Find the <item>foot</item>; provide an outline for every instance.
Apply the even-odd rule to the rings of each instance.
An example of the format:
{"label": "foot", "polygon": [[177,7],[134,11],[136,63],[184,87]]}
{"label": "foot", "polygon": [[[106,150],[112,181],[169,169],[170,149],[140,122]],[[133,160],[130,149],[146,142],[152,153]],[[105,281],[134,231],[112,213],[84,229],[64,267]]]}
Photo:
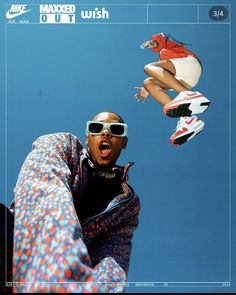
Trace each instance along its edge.
{"label": "foot", "polygon": [[193,117],[181,117],[177,124],[176,132],[170,137],[170,142],[174,145],[180,145],[192,139],[193,138],[203,130],[205,123],[197,117],[195,116],[191,116]]}
{"label": "foot", "polygon": [[184,92],[180,92],[178,96],[169,103],[165,105],[163,109],[163,113],[171,117],[178,117],[189,116],[193,114],[197,114],[205,112],[208,107],[210,103],[210,101],[200,93],[198,92],[186,91],[182,91]]}

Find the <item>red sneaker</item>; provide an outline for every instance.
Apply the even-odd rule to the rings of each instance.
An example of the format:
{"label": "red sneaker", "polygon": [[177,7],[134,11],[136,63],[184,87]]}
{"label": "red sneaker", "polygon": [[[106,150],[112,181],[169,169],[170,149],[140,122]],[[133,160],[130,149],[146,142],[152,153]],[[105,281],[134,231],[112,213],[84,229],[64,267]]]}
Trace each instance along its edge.
{"label": "red sneaker", "polygon": [[170,137],[170,142],[174,145],[180,145],[188,141],[194,137],[202,131],[204,127],[205,123],[197,117],[195,116],[191,116],[193,117],[181,117],[177,124],[176,132]]}
{"label": "red sneaker", "polygon": [[163,111],[164,114],[171,117],[178,117],[189,116],[193,114],[197,114],[205,112],[208,107],[210,103],[210,101],[200,93],[198,92],[186,91],[182,91],[184,92],[180,92],[178,96],[169,103],[164,106]]}

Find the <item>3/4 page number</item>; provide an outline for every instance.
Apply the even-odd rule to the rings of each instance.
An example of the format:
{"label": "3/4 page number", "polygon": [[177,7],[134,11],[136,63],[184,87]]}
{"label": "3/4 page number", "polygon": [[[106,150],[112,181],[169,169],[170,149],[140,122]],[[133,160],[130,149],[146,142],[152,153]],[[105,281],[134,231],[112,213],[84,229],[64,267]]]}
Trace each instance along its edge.
{"label": "3/4 page number", "polygon": [[214,6],[209,9],[209,16],[212,20],[217,21],[222,21],[226,19],[227,19],[228,15],[228,11],[226,7],[224,6]]}

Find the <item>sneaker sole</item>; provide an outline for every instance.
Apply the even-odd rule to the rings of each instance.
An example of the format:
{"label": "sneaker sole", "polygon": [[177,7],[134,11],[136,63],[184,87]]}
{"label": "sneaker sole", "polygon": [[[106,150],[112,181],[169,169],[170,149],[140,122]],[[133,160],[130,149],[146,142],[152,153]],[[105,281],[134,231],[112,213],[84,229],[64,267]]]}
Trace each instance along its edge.
{"label": "sneaker sole", "polygon": [[205,122],[199,129],[198,131],[194,131],[190,133],[185,135],[178,138],[176,138],[173,140],[170,139],[171,143],[174,145],[181,145],[193,138],[197,136],[200,132],[201,133],[205,126]]}
{"label": "sneaker sole", "polygon": [[190,116],[190,115],[202,113],[206,111],[210,103],[211,102],[205,102],[201,103],[187,103],[174,106],[173,106],[169,108],[163,108],[163,113],[168,116],[171,117],[181,117]]}

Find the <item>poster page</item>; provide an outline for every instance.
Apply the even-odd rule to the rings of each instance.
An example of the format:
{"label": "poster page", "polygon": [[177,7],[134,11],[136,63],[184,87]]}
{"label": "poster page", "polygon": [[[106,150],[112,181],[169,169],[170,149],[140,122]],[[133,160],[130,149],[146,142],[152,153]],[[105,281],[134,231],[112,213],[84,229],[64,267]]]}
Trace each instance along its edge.
{"label": "poster page", "polygon": [[[120,115],[128,126],[128,147],[121,153],[118,164],[135,163],[129,174],[129,183],[138,195],[141,205],[139,224],[133,236],[129,270],[125,285],[125,293],[192,292],[217,292],[231,293],[236,291],[235,238],[235,68],[235,15],[236,3],[232,0],[184,0],[180,1],[148,0],[78,0],[64,1],[17,0],[0,2],[0,94],[1,98],[0,105],[0,176],[0,202],[8,207],[14,198],[14,190],[20,170],[36,139],[43,135],[63,132],[74,134],[86,148],[86,122],[100,112],[111,111]],[[169,42],[175,42],[193,53],[192,57],[199,66],[200,73],[193,84],[185,81],[183,70],[186,64],[170,63],[178,73],[173,73],[172,69],[158,64],[161,59],[165,61],[175,57],[165,57],[165,50],[160,53],[157,49],[161,41],[150,43],[157,34]],[[185,105],[188,111],[175,115],[176,106],[165,106],[158,101],[164,91],[172,100],[179,96],[171,79],[179,81],[190,96],[184,99],[191,102]],[[5,282],[7,289],[19,283],[13,280]],[[191,94],[201,100],[199,104],[192,104]],[[201,126],[190,130],[190,125],[195,122]],[[187,75],[191,76],[195,68],[191,66]],[[194,107],[200,107],[194,114]]]}

